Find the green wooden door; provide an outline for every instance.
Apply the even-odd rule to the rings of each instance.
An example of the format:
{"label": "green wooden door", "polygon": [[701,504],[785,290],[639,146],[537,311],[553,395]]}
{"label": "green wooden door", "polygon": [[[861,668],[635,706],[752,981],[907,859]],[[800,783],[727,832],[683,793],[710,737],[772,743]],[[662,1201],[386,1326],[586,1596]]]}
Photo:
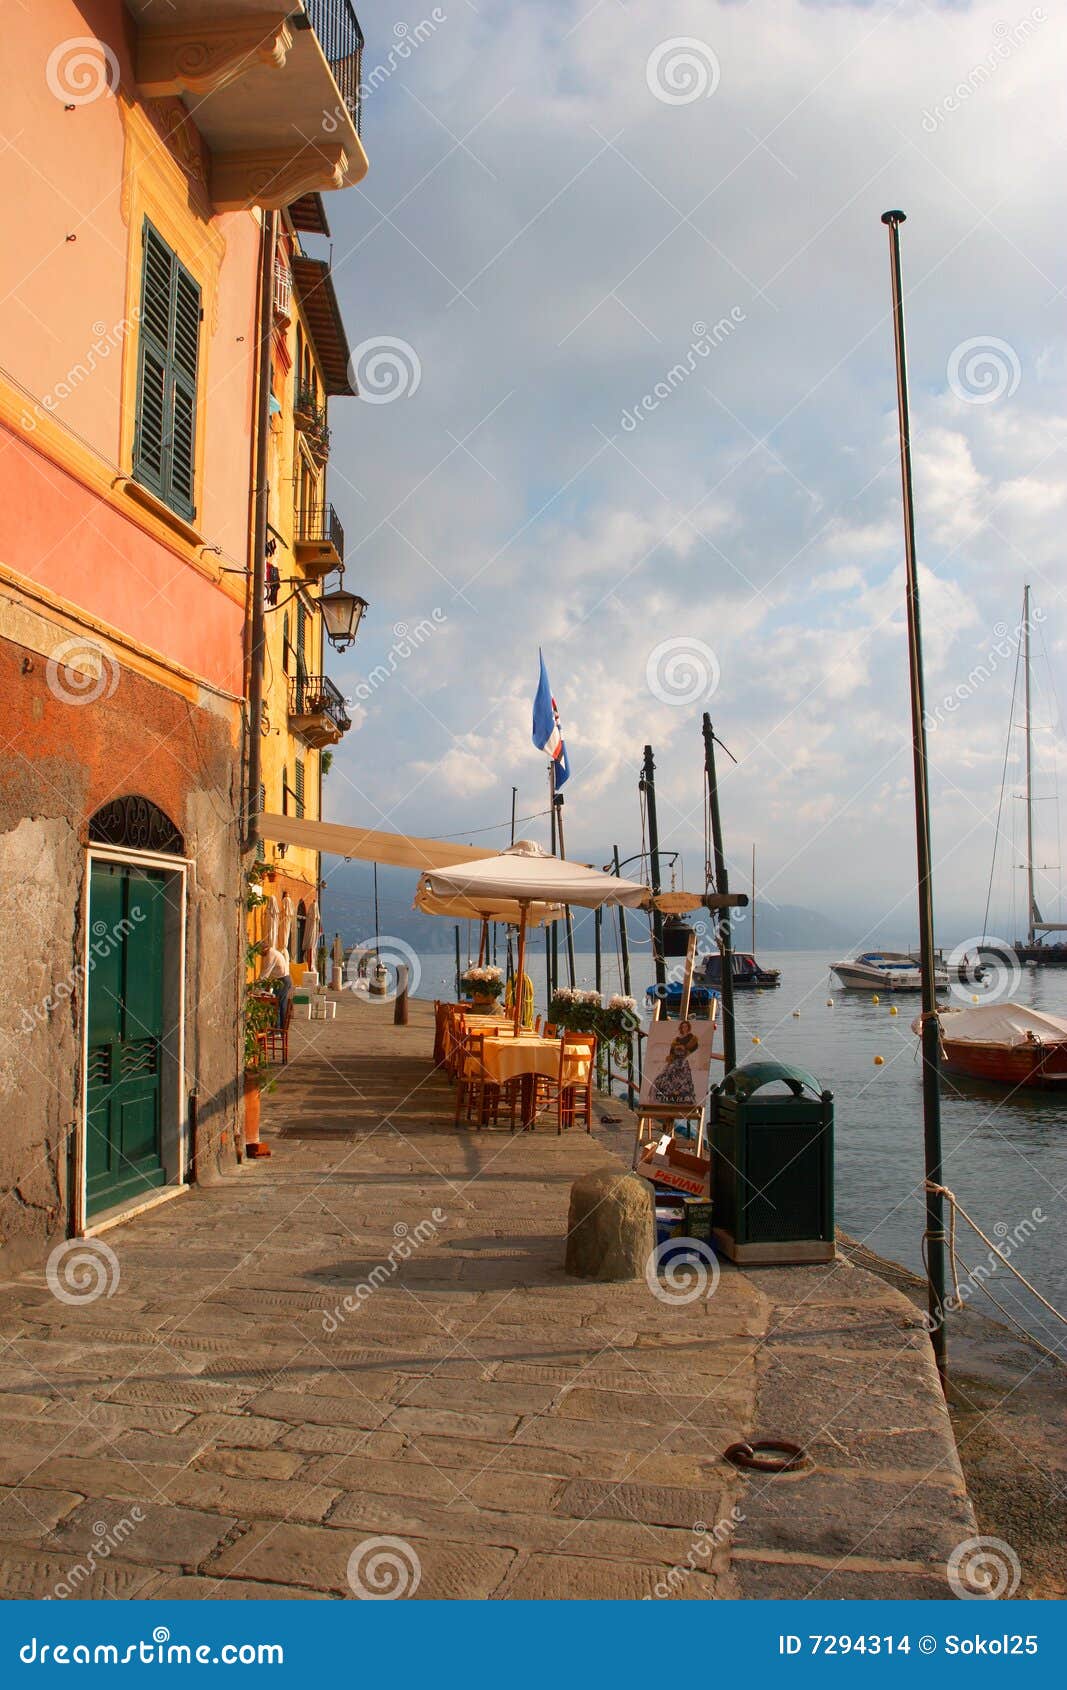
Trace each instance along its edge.
{"label": "green wooden door", "polygon": [[165,875],[124,865],[94,862],[91,871],[89,921],[95,959],[88,985],[87,1129],[86,1144],[86,1214],[92,1216],[134,1197],[147,1195],[166,1181],[161,1155],[161,1044],[163,1033]]}

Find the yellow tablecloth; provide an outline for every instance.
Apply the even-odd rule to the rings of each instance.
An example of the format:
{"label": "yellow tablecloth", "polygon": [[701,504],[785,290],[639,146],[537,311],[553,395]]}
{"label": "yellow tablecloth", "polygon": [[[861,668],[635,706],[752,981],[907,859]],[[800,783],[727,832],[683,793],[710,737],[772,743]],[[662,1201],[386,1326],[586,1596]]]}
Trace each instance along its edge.
{"label": "yellow tablecloth", "polygon": [[[538,1075],[555,1080],[558,1076],[560,1061],[560,1040],[546,1039],[529,1033],[517,1036],[487,1037],[483,1045],[486,1076],[492,1083],[501,1084],[528,1076]],[[589,1077],[589,1057],[568,1056],[565,1084],[571,1086],[584,1085]]]}

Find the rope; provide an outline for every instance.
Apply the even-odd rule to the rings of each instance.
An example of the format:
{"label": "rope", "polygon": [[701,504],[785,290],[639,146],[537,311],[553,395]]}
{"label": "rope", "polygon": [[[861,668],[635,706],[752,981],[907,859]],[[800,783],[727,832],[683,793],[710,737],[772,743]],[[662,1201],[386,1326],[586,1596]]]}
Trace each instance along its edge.
{"label": "rope", "polygon": [[[956,1230],[957,1213],[966,1222],[989,1249],[1045,1309],[1067,1327],[1067,1318],[1049,1302],[1035,1288],[1018,1270],[996,1244],[990,1239],[961,1205],[953,1192],[947,1187],[931,1182],[925,1182],[926,1192],[941,1196],[950,1206],[948,1244],[953,1281],[954,1294],[957,1305],[962,1307],[963,1300],[961,1296],[957,1271]],[[975,1275],[962,1264],[973,1281]],[[980,1288],[986,1290],[985,1285],[978,1281]],[[993,1302],[997,1301],[986,1291]]]}
{"label": "rope", "polygon": [[1000,790],[995,827],[994,842],[983,924],[983,934],[989,934],[989,915],[996,867],[997,851],[1000,839],[1002,814],[1006,787],[1008,764],[1013,735],[1015,730],[1015,712],[1021,653],[1021,643],[1017,643],[1013,686]]}

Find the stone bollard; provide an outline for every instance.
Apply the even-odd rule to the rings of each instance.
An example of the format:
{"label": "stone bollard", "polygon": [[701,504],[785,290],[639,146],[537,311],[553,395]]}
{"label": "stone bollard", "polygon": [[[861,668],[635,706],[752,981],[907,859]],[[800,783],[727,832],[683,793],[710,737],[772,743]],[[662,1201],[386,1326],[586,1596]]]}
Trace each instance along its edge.
{"label": "stone bollard", "polygon": [[647,1262],[655,1246],[654,1198],[651,1184],[631,1173],[606,1170],[577,1178],[571,1189],[564,1270],[573,1276],[608,1281],[643,1280]]}
{"label": "stone bollard", "polygon": [[397,990],[394,1007],[394,1025],[408,1025],[409,1017],[408,1009],[409,1005],[408,995],[409,989],[409,969],[404,963],[397,966]]}

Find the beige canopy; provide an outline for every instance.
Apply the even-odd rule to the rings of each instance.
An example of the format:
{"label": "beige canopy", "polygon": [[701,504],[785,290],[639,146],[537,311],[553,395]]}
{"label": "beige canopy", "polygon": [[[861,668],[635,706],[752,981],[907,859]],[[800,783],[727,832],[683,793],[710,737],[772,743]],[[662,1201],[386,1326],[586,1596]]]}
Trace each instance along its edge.
{"label": "beige canopy", "polygon": [[257,836],[264,840],[340,856],[423,871],[491,857],[495,854],[493,848],[466,846],[452,842],[270,813],[256,817]]}

